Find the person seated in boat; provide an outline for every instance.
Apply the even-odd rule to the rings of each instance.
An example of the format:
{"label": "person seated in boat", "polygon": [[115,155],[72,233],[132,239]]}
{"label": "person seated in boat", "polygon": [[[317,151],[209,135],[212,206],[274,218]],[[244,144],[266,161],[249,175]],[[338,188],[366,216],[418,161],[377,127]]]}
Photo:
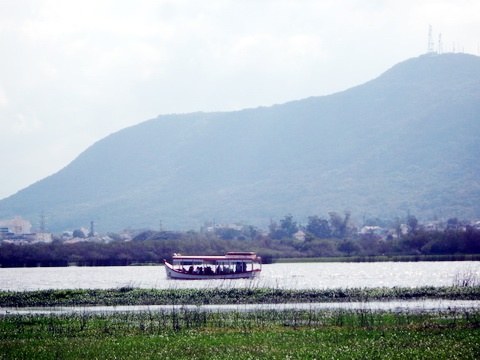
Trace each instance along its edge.
{"label": "person seated in boat", "polygon": [[205,274],[208,275],[212,275],[213,273],[213,271],[211,267],[209,266],[208,265],[205,269]]}
{"label": "person seated in boat", "polygon": [[188,270],[188,273],[193,274],[194,270],[194,267],[192,266],[190,266]]}
{"label": "person seated in boat", "polygon": [[220,274],[221,273],[221,269],[219,264],[216,268],[215,272],[216,274]]}
{"label": "person seated in boat", "polygon": [[236,265],[235,272],[238,272],[236,273],[242,272],[242,266],[240,262],[237,262]]}

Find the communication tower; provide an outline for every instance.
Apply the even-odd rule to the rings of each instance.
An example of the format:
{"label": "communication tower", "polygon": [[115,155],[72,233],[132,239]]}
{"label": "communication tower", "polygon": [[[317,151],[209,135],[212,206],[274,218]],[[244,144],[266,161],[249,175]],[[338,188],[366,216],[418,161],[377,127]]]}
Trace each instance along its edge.
{"label": "communication tower", "polygon": [[432,31],[432,27],[430,24],[429,28],[428,43],[428,49],[427,53],[431,54],[435,52],[434,49],[434,44]]}
{"label": "communication tower", "polygon": [[93,237],[95,236],[94,221],[91,221],[90,226],[90,233],[89,231],[88,237]]}
{"label": "communication tower", "polygon": [[39,232],[42,233],[46,233],[46,218],[44,214],[44,211],[42,210],[40,215],[39,222]]}
{"label": "communication tower", "polygon": [[438,54],[442,54],[443,52],[443,48],[442,35],[440,32],[438,39],[438,51],[437,49]]}

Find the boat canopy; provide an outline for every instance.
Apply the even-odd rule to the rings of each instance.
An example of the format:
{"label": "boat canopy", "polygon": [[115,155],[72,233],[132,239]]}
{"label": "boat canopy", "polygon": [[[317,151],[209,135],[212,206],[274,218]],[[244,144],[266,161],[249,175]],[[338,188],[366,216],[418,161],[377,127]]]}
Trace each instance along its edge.
{"label": "boat canopy", "polygon": [[175,263],[175,261],[183,261],[204,262],[208,262],[229,261],[253,261],[258,262],[262,259],[257,256],[255,252],[229,252],[225,255],[221,256],[216,255],[198,256],[183,255],[179,254],[174,254],[172,259]]}

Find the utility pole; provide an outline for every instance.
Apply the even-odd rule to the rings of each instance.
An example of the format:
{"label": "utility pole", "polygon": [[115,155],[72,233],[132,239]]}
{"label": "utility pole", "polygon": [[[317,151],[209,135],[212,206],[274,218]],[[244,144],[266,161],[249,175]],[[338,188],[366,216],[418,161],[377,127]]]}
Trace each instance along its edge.
{"label": "utility pole", "polygon": [[88,237],[94,237],[95,233],[94,226],[94,221],[91,221],[90,226],[90,231],[88,235]]}
{"label": "utility pole", "polygon": [[42,209],[40,217],[39,227],[40,233],[45,233],[46,231],[46,222],[44,213],[43,209]]}

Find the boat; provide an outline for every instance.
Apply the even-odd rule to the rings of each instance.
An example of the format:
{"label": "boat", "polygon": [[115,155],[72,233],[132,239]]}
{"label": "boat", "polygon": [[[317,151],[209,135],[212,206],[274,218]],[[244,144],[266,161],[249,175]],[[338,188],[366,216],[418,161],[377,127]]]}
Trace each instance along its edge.
{"label": "boat", "polygon": [[164,259],[164,263],[166,271],[167,277],[173,279],[191,280],[224,279],[232,279],[253,278],[259,275],[261,271],[261,258],[254,252],[229,252],[225,255],[221,256],[193,256],[177,254],[173,255],[171,263]]}

